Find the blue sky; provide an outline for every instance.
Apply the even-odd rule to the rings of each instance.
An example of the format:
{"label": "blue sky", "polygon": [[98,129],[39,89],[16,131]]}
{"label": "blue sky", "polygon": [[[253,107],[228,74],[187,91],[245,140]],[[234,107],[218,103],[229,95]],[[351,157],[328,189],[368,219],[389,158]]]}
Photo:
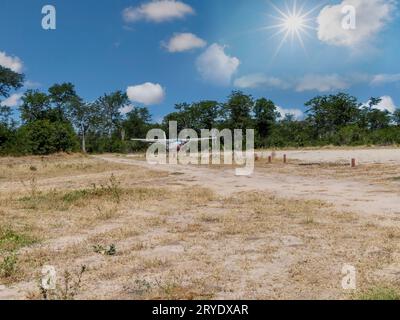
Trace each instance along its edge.
{"label": "blue sky", "polygon": [[[296,10],[292,0],[285,1],[247,0],[159,0],[155,1],[101,0],[68,1],[64,0],[2,0],[0,6],[0,63],[25,73],[27,81],[26,88],[47,89],[51,84],[69,81],[74,83],[79,94],[88,101],[115,90],[127,90],[133,105],[148,105],[156,120],[173,110],[175,103],[211,99],[223,101],[232,90],[239,89],[257,98],[263,96],[271,99],[282,108],[282,112],[290,111],[300,116],[305,101],[317,95],[344,91],[356,95],[362,103],[368,101],[369,97],[384,97],[381,108],[394,109],[396,105],[400,106],[400,64],[398,58],[400,50],[400,23],[398,0],[297,1]],[[56,30],[43,30],[41,23],[43,16],[41,9],[48,3],[56,8]],[[342,28],[342,20],[347,16],[341,12],[344,5],[351,5],[355,8],[356,27],[353,31]],[[295,33],[282,43],[286,31],[298,31],[304,43],[304,49]],[[18,106],[20,93],[17,93],[6,102],[11,106]],[[274,6],[285,14],[293,13],[290,19],[277,20],[281,15]],[[304,13],[315,8],[308,16],[301,18],[300,12]],[[273,28],[280,23],[281,28]]]}

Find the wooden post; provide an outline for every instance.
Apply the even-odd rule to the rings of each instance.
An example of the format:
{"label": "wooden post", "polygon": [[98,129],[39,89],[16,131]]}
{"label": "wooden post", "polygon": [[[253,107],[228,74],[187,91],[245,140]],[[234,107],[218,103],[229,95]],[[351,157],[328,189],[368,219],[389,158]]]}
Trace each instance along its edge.
{"label": "wooden post", "polygon": [[283,161],[286,165],[287,161],[287,156],[285,153],[283,157]]}
{"label": "wooden post", "polygon": [[356,167],[356,159],[352,158],[351,161],[351,167],[354,168]]}
{"label": "wooden post", "polygon": [[271,164],[272,162],[272,156],[269,156],[268,159],[268,163]]}

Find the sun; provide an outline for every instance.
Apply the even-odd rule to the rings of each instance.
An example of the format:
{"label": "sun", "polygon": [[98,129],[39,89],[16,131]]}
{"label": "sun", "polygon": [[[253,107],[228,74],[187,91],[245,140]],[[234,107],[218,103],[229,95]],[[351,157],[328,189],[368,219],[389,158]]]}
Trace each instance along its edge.
{"label": "sun", "polygon": [[305,26],[303,17],[295,15],[291,16],[290,16],[285,20],[284,25],[285,23],[284,27],[286,30],[290,30],[291,33],[294,33],[300,31]]}
{"label": "sun", "polygon": [[320,5],[308,11],[304,11],[304,7],[298,7],[297,0],[294,0],[290,9],[286,2],[285,9],[281,9],[276,6],[271,2],[271,5],[277,13],[279,15],[273,16],[269,16],[278,22],[276,24],[265,27],[265,29],[271,29],[277,31],[272,36],[278,36],[282,35],[282,39],[276,51],[276,55],[278,54],[284,44],[285,44],[289,38],[293,44],[296,38],[297,40],[305,51],[305,46],[303,36],[309,36],[309,32],[316,29],[312,25],[315,18],[311,15]]}

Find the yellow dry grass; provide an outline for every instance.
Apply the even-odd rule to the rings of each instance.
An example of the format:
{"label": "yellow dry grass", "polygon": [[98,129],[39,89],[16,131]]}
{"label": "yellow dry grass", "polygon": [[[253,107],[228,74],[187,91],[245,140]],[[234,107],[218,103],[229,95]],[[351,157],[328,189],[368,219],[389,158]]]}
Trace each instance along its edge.
{"label": "yellow dry grass", "polygon": [[38,286],[42,265],[53,265],[57,269],[60,283],[64,282],[68,270],[76,280],[83,265],[87,267],[76,294],[59,293],[57,298],[108,299],[298,299],[353,298],[354,292],[346,292],[341,287],[341,269],[344,264],[353,264],[358,270],[358,292],[362,293],[372,287],[389,285],[398,289],[400,283],[392,271],[399,263],[400,241],[400,230],[397,223],[391,229],[361,218],[357,213],[337,212],[333,206],[317,200],[310,201],[278,198],[264,192],[245,192],[223,197],[202,186],[188,186],[182,183],[183,176],[147,170],[140,167],[115,164],[77,155],[60,155],[44,158],[0,159],[0,202],[0,283],[7,285],[0,294],[6,297],[38,299],[44,297]]}

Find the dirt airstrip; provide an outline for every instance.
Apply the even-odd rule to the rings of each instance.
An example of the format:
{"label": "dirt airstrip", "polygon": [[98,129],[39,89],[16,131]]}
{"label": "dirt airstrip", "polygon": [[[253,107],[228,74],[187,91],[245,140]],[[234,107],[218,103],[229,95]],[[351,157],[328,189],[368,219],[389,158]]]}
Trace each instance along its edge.
{"label": "dirt airstrip", "polygon": [[[382,295],[396,296],[400,282],[400,149],[388,149],[324,150],[293,150],[273,152],[274,159],[272,164],[262,157],[257,161],[254,175],[247,177],[235,176],[233,167],[170,166],[154,167],[135,157],[119,155],[103,155],[88,157],[77,155],[61,155],[49,157],[0,158],[0,299],[203,299],[349,299],[371,295],[376,289]],[[44,265],[54,266],[57,271],[57,289],[48,292],[40,288],[41,271]],[[346,291],[342,287],[342,268],[347,263],[357,269],[357,290]],[[350,169],[350,158],[356,158],[358,166]],[[282,155],[287,154],[288,164],[283,164]]]}

